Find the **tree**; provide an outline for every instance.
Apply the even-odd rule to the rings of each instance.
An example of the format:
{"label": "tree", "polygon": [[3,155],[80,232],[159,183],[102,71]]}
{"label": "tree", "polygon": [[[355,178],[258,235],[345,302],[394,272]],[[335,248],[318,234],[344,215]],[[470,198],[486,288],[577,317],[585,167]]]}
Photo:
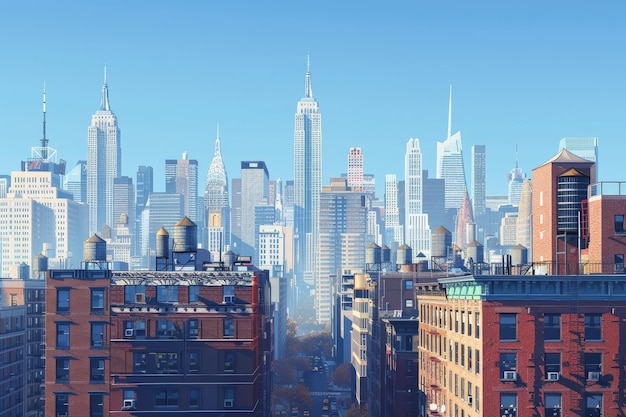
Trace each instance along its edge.
{"label": "tree", "polygon": [[295,379],[295,371],[293,365],[289,359],[279,359],[274,362],[275,382],[279,385],[285,385],[293,383]]}
{"label": "tree", "polygon": [[301,342],[297,336],[297,326],[295,321],[289,318],[287,320],[286,350],[287,356],[294,356],[301,351]]}
{"label": "tree", "polygon": [[342,363],[336,367],[333,373],[333,381],[336,385],[345,387],[349,387],[351,383],[351,367],[350,363]]}
{"label": "tree", "polygon": [[367,404],[362,408],[356,407],[355,405],[351,405],[353,406],[346,412],[344,416],[347,417],[367,417],[368,415],[368,409]]}
{"label": "tree", "polygon": [[297,404],[300,408],[305,409],[310,409],[313,405],[313,401],[310,395],[308,388],[303,385],[299,384],[292,389],[293,393],[292,394],[292,403]]}
{"label": "tree", "polygon": [[305,357],[295,357],[291,358],[291,363],[293,367],[300,371],[310,371],[312,368],[311,360],[309,358]]}

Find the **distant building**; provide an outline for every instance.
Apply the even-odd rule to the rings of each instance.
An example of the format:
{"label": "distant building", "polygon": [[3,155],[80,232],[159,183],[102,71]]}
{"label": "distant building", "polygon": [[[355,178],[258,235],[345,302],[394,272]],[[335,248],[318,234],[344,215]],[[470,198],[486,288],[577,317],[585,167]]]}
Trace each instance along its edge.
{"label": "distant building", "polygon": [[[267,205],[269,208],[269,172],[266,165],[263,161],[241,161],[241,246],[237,252],[242,255],[255,256],[255,207],[259,205]],[[275,209],[271,206],[272,214]]]}
{"label": "distant building", "polygon": [[188,159],[187,152],[183,152],[182,159],[176,160],[165,160],[165,169],[166,193],[175,194],[180,194],[183,196],[184,208],[184,215],[188,217],[196,224],[203,224],[202,219],[198,217],[198,161]]}
{"label": "distant building", "polygon": [[72,194],[73,200],[79,203],[87,203],[87,177],[86,170],[87,162],[84,160],[80,160],[65,176],[63,186],[65,190]]}
{"label": "distant building", "polygon": [[485,215],[486,209],[486,145],[474,145],[472,148],[471,196],[474,215],[479,218]]}
{"label": "distant building", "polygon": [[348,158],[348,172],[347,170],[348,186],[354,191],[363,191],[363,182],[364,178],[363,173],[363,155],[360,148],[356,147],[351,147],[349,151]]}
{"label": "distant building", "polygon": [[392,241],[398,244],[404,243],[404,233],[403,228],[400,223],[400,214],[398,198],[398,182],[395,174],[387,174],[385,177],[385,194],[384,198],[385,204],[385,223],[386,239],[383,241],[388,245],[392,245]]}
{"label": "distant building", "polygon": [[[220,137],[218,132],[215,144],[213,157],[206,176],[204,196],[205,224],[209,228],[207,233],[211,236],[208,240],[208,244],[207,249],[213,253],[217,253],[230,247],[231,243],[231,217],[229,197],[229,190],[227,173],[222,158]],[[215,233],[219,231],[219,239],[215,239]]]}
{"label": "distant building", "polygon": [[598,177],[598,137],[567,137],[560,140],[559,145],[559,151],[565,149],[582,158],[595,163],[596,169],[596,177]]}

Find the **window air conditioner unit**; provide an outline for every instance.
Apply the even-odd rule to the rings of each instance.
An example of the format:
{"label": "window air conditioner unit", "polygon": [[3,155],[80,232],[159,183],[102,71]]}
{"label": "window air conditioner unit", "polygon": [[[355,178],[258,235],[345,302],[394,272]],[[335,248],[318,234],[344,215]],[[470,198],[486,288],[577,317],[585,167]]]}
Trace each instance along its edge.
{"label": "window air conditioner unit", "polygon": [[126,410],[135,409],[135,400],[133,399],[127,399],[123,400],[123,406],[122,410]]}
{"label": "window air conditioner unit", "polygon": [[600,372],[588,372],[587,379],[589,381],[599,381],[600,379]]}
{"label": "window air conditioner unit", "polygon": [[225,399],[224,402],[224,408],[232,408],[234,405],[234,400],[232,399]]}
{"label": "window air conditioner unit", "polygon": [[467,400],[468,405],[472,405],[473,403],[473,397],[470,395],[468,395]]}
{"label": "window air conditioner unit", "polygon": [[560,376],[559,372],[548,372],[547,375],[547,380],[551,381],[555,381],[559,380],[559,376]]}
{"label": "window air conditioner unit", "polygon": [[505,371],[503,377],[504,380],[509,381],[513,381],[517,380],[517,375],[516,371]]}
{"label": "window air conditioner unit", "polygon": [[145,294],[143,293],[136,293],[135,296],[135,302],[138,303],[145,303]]}
{"label": "window air conditioner unit", "polygon": [[134,329],[130,328],[126,329],[125,330],[124,336],[127,337],[133,337],[134,333]]}

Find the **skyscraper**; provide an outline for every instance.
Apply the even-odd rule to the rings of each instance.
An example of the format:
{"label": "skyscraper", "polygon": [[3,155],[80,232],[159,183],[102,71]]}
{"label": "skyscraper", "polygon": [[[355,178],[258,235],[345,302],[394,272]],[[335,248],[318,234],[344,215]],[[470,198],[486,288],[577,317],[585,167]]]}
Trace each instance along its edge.
{"label": "skyscraper", "polygon": [[[312,93],[311,77],[309,61],[307,56],[307,70],[305,76],[305,86],[304,97],[298,102],[295,116],[294,143],[294,235],[296,241],[295,248],[296,252],[295,267],[296,275],[300,281],[304,272],[313,270],[313,260],[305,254],[315,254],[315,245],[317,240],[320,192],[322,188],[322,136],[321,115],[318,104]],[[307,244],[314,247],[307,248]]]}
{"label": "skyscraper", "polygon": [[114,179],[121,175],[121,135],[117,123],[117,118],[110,108],[105,66],[100,109],[92,115],[91,124],[88,128],[87,171],[87,202],[89,206],[89,224],[90,234],[100,231],[105,224],[111,226],[115,224],[113,204],[113,185]]}
{"label": "skyscraper", "polygon": [[406,222],[404,226],[405,236],[404,242],[412,248],[414,257],[418,256],[421,253],[426,256],[430,256],[430,250],[431,234],[428,222],[428,215],[423,213],[422,204],[423,200],[422,163],[422,156],[420,148],[419,139],[415,139],[411,138],[407,143],[405,157],[405,216]]}
{"label": "skyscraper", "polygon": [[153,168],[150,166],[139,166],[137,171],[136,178],[136,215],[138,219],[144,207],[148,200],[149,195],[154,191],[153,186]]}
{"label": "skyscraper", "polygon": [[74,201],[81,203],[87,203],[87,190],[86,186],[87,182],[86,167],[87,162],[84,160],[80,160],[67,174],[64,179],[64,184],[63,188],[68,192],[72,193]]}
{"label": "skyscraper", "polygon": [[354,191],[363,191],[363,183],[364,179],[363,172],[363,155],[360,148],[356,147],[351,147],[349,151],[348,158],[348,169],[347,173],[348,181],[348,186]]}
{"label": "skyscraper", "polygon": [[521,195],[519,204],[516,228],[516,243],[525,247],[528,251],[528,258],[532,259],[532,211],[532,195],[531,182],[528,178],[523,180]]}
{"label": "skyscraper", "polygon": [[485,145],[474,145],[472,148],[472,164],[471,181],[472,193],[471,198],[474,216],[480,218],[485,215],[486,211],[486,149]]}
{"label": "skyscraper", "polygon": [[177,193],[183,195],[184,203],[184,215],[197,224],[199,223],[197,206],[198,198],[198,164],[197,160],[192,160],[188,159],[187,152],[183,152],[182,159],[176,160],[166,160],[165,167],[166,193]]}
{"label": "skyscraper", "polygon": [[216,232],[220,232],[217,239],[209,239],[207,249],[214,253],[220,251],[224,248],[229,247],[231,243],[230,234],[230,213],[228,179],[226,170],[222,159],[220,138],[218,129],[213,158],[206,176],[204,196],[204,203],[205,215],[208,219],[212,219],[218,220],[215,216],[219,215],[219,222],[205,222],[211,229],[214,236]]}
{"label": "skyscraper", "polygon": [[515,166],[506,176],[508,184],[508,203],[515,206],[519,205],[522,189],[524,179],[524,175],[522,169],[518,167],[517,149],[516,152],[516,161]]}
{"label": "skyscraper", "polygon": [[258,205],[267,205],[269,200],[269,173],[265,164],[263,161],[241,161],[241,246],[239,254],[251,256],[255,256],[255,207]]}
{"label": "skyscraper", "polygon": [[466,187],[463,159],[462,154],[461,135],[460,130],[452,135],[451,117],[452,113],[452,89],[450,86],[449,116],[448,119],[448,132],[447,139],[443,142],[437,142],[437,178],[441,178],[445,180],[445,209],[459,209],[463,201]]}
{"label": "skyscraper", "polygon": [[395,241],[398,245],[404,242],[403,229],[400,223],[398,195],[398,184],[396,174],[386,174],[385,179],[385,228],[387,238],[385,244],[390,245]]}

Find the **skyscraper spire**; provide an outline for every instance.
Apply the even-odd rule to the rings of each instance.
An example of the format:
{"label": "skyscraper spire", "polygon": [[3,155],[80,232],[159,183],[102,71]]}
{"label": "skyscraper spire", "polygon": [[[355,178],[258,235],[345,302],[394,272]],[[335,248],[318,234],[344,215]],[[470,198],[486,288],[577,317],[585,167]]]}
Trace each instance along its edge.
{"label": "skyscraper spire", "polygon": [[104,67],[104,81],[102,89],[102,94],[101,101],[100,110],[110,111],[109,101],[108,96],[107,78],[107,74],[106,65]]}
{"label": "skyscraper spire", "polygon": [[46,160],[47,156],[48,141],[46,137],[46,89],[45,82],[44,80],[43,97],[43,136],[41,140],[42,153],[42,157]]}
{"label": "skyscraper spire", "polygon": [[452,85],[450,84],[449,104],[448,126],[448,128],[447,138],[449,138],[451,137],[451,133],[452,113]]}
{"label": "skyscraper spire", "polygon": [[311,98],[313,97],[311,81],[310,66],[310,58],[308,52],[307,55],[307,69],[305,79],[305,97],[307,98]]}

